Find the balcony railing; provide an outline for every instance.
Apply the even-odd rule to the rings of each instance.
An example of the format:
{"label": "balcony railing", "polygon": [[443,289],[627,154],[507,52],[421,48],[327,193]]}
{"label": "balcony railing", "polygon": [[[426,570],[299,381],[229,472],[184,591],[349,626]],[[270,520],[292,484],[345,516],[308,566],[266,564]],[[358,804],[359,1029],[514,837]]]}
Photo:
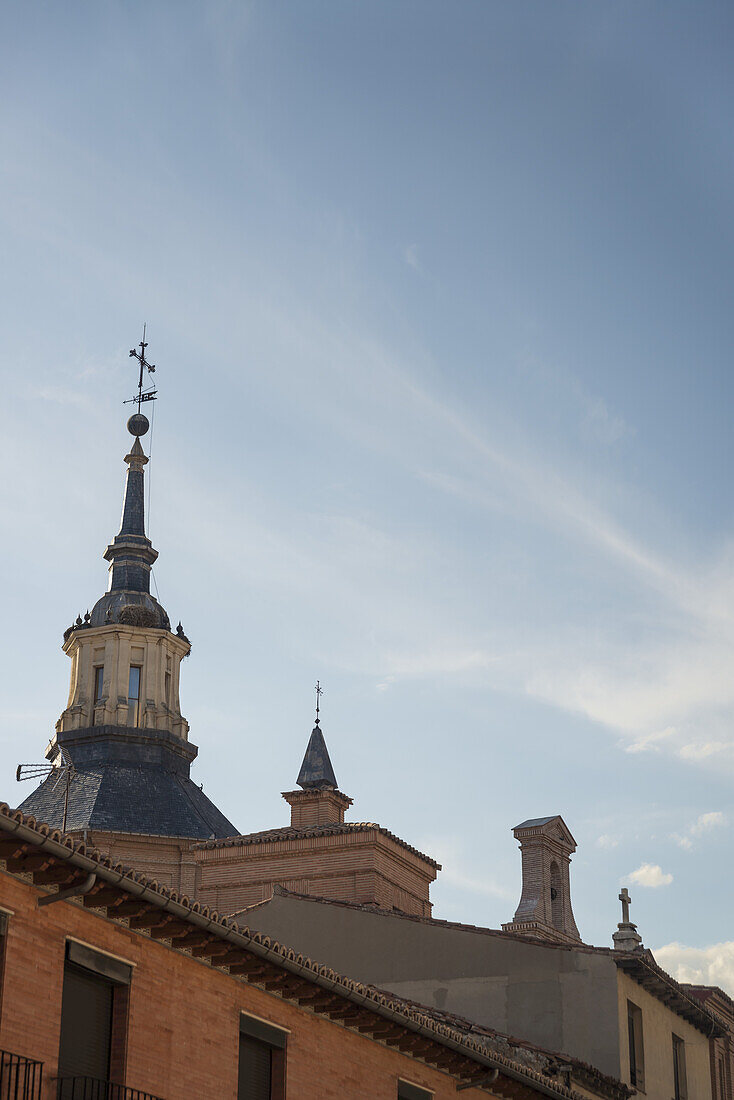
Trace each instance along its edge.
{"label": "balcony railing", "polygon": [[19,1055],[0,1050],[0,1100],[40,1100],[42,1085],[42,1076],[43,1062],[34,1061]]}
{"label": "balcony railing", "polygon": [[[58,1076],[57,1081],[57,1100],[163,1100],[146,1092],[95,1078],[82,1076]],[[0,1099],[4,1100],[4,1093]]]}

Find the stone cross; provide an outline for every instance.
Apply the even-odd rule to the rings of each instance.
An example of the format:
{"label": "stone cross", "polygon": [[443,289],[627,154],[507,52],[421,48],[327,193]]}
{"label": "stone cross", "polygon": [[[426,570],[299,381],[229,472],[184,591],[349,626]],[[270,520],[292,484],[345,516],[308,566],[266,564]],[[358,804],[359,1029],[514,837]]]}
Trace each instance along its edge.
{"label": "stone cross", "polygon": [[631,900],[629,893],[626,887],[620,891],[619,898],[622,904],[622,924],[629,924],[629,908]]}

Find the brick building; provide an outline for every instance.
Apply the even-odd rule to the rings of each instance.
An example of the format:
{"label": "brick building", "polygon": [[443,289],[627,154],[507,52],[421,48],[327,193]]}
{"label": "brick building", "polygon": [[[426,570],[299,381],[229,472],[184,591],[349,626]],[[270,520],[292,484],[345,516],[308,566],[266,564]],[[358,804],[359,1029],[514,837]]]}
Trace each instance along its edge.
{"label": "brick building", "polygon": [[339,974],[148,879],[0,804],[0,1047],[0,1095],[22,1100],[160,1100],[330,1100],[447,1100],[465,1089],[467,1097],[491,1096],[499,1100],[532,1100],[536,1098],[625,1100],[629,1090],[594,1069],[458,1019],[441,1016]]}

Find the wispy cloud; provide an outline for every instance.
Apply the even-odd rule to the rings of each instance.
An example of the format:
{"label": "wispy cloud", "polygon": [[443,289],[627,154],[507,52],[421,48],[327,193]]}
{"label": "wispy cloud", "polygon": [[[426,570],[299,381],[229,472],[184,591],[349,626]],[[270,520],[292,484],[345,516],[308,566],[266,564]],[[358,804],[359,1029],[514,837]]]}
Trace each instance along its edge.
{"label": "wispy cloud", "polygon": [[423,275],[425,274],[423,267],[419,261],[417,251],[417,246],[414,244],[407,244],[403,251],[403,258],[406,264],[415,270],[418,274]]}
{"label": "wispy cloud", "polygon": [[623,883],[629,881],[645,887],[656,888],[669,885],[673,880],[672,874],[663,872],[661,866],[648,863],[643,863],[640,867],[626,876],[621,880]]}
{"label": "wispy cloud", "polygon": [[713,830],[726,824],[726,817],[722,811],[710,811],[702,814],[691,824],[686,832],[682,834],[673,834],[673,838],[684,850],[689,850],[694,846],[694,842]]}
{"label": "wispy cloud", "polygon": [[601,834],[596,841],[596,846],[603,849],[612,849],[617,847],[619,843],[619,839],[609,834]]}
{"label": "wispy cloud", "polygon": [[686,946],[677,942],[670,943],[654,950],[654,955],[659,964],[679,981],[694,984],[717,985],[730,995],[734,997],[734,941],[725,941],[699,948]]}

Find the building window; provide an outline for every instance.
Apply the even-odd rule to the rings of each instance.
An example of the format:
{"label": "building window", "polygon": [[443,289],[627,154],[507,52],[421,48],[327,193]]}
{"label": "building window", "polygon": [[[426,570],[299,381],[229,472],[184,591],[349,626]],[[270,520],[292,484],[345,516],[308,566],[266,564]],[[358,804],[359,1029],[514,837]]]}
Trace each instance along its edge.
{"label": "building window", "polygon": [[397,1100],[433,1100],[434,1093],[431,1091],[407,1081],[399,1079],[398,1083]]}
{"label": "building window", "polygon": [[80,1078],[91,1078],[100,1082],[115,1081],[122,1084],[124,1080],[127,1032],[128,993],[132,967],[75,941],[68,941],[63,983],[58,1080],[58,1100],[66,1100],[78,1094]]}
{"label": "building window", "polygon": [[129,671],[128,706],[128,726],[138,726],[139,722],[139,713],[140,693],[141,667],[132,665]]}
{"label": "building window", "polygon": [[2,1000],[5,966],[6,948],[8,925],[8,914],[4,912],[0,911],[0,1021],[2,1018]]}
{"label": "building window", "polygon": [[165,704],[167,708],[170,708],[171,684],[171,674],[169,670],[165,672],[164,682]]}
{"label": "building window", "polygon": [[674,1100],[687,1100],[688,1095],[687,1088],[686,1066],[685,1059],[685,1044],[683,1040],[675,1035],[672,1036],[673,1054]]}
{"label": "building window", "polygon": [[627,1006],[630,1077],[630,1083],[638,1089],[644,1091],[645,1082],[644,1065],[644,1052],[642,1018],[642,1013],[639,1007],[628,1000]]}
{"label": "building window", "polygon": [[242,1014],[240,1020],[238,1088],[237,1100],[285,1100],[285,1053],[287,1032],[255,1017]]}
{"label": "building window", "polygon": [[102,704],[103,694],[104,672],[104,666],[94,666],[94,676],[93,711],[92,724],[94,724],[96,708]]}

